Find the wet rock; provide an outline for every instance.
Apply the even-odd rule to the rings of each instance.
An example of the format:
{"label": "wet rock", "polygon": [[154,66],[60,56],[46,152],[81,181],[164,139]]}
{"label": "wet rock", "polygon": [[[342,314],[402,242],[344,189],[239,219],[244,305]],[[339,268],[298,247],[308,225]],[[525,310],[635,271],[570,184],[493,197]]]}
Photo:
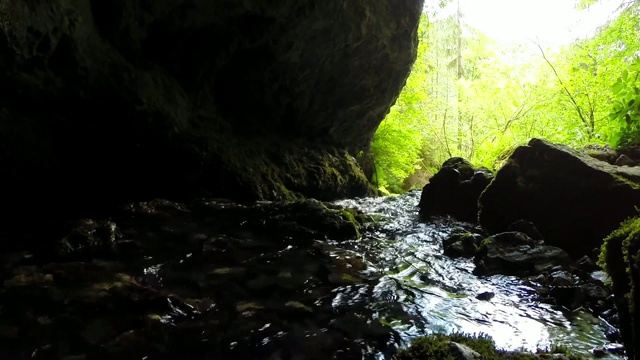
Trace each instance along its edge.
{"label": "wet rock", "polygon": [[445,161],[440,169],[423,188],[419,206],[421,215],[426,216],[449,215],[458,220],[475,223],[477,219],[477,201],[481,193],[493,178],[492,172],[483,168],[476,168],[466,160],[455,156]]}
{"label": "wet rock", "polygon": [[141,285],[132,277],[120,272],[124,270],[124,266],[110,262],[96,262],[92,263],[71,262],[67,263],[52,263],[39,267],[23,267],[15,269],[15,275],[4,282],[4,286],[0,290],[0,300],[3,305],[2,318],[20,331],[31,334],[28,341],[16,342],[3,347],[2,355],[37,352],[43,354],[49,349],[62,357],[73,356],[84,353],[95,353],[101,345],[122,333],[145,327],[139,319],[151,315],[173,319],[172,322],[179,322],[180,317],[189,316],[189,307],[181,304],[180,300]]}
{"label": "wet rock", "polygon": [[453,341],[449,343],[449,347],[452,355],[455,359],[460,360],[480,360],[484,358],[483,356],[474,350],[467,346],[462,344],[457,343]]}
{"label": "wet rock", "polygon": [[527,275],[540,273],[559,265],[564,266],[571,264],[571,260],[567,253],[561,249],[551,246],[546,245],[542,242],[533,240],[525,234],[517,232],[507,232],[495,235],[488,238],[483,241],[474,258],[475,267],[474,274],[481,275],[503,274],[508,275]]}
{"label": "wet rock", "polygon": [[475,234],[463,229],[454,229],[450,235],[443,240],[443,246],[444,254],[450,257],[473,257],[475,254],[479,245],[483,238],[480,234]]}
{"label": "wet rock", "polygon": [[519,219],[526,219],[534,223],[543,236],[548,245],[560,247],[576,258],[591,253],[592,249],[600,247],[602,240],[612,231],[617,228],[620,222],[636,213],[635,207],[640,203],[640,169],[633,167],[623,167],[613,166],[597,160],[562,145],[555,145],[540,139],[532,139],[527,146],[518,147],[506,163],[497,173],[495,178],[483,193],[479,200],[479,220],[482,227],[490,233],[499,233],[505,231],[511,223]]}
{"label": "wet rock", "polygon": [[614,165],[619,166],[635,166],[636,164],[636,162],[628,156],[624,154],[621,154],[616,160],[614,164]]}
{"label": "wet rock", "polygon": [[147,220],[156,220],[160,221],[179,218],[189,213],[189,209],[183,204],[163,199],[155,199],[147,202],[140,202],[127,204],[123,209],[121,216],[126,220],[134,220],[138,225],[140,221]]}
{"label": "wet rock", "polygon": [[574,310],[580,308],[583,304],[584,301],[579,287],[575,285],[557,286],[552,285],[550,289],[550,295],[554,300],[554,304],[565,308],[570,310]]}
{"label": "wet rock", "polygon": [[609,353],[621,355],[625,353],[625,349],[623,345],[622,344],[614,343],[610,343],[605,345],[605,350],[609,352]]}
{"label": "wet rock", "polygon": [[558,271],[553,271],[549,276],[550,284],[548,285],[555,287],[566,287],[575,286],[579,280],[579,279],[572,275],[569,271],[560,270]]}
{"label": "wet rock", "polygon": [[518,232],[526,234],[530,238],[534,240],[539,241],[544,240],[543,236],[535,226],[534,224],[526,220],[521,219],[514,222],[507,227],[507,231],[512,232]]}
{"label": "wet rock", "polygon": [[593,273],[591,272],[601,269],[596,264],[589,256],[585,255],[577,260],[575,264],[578,269],[586,273]]}
{"label": "wet rock", "polygon": [[[607,340],[613,343],[616,343],[621,341],[620,331],[616,327],[609,325],[608,325],[605,331],[605,336]],[[610,317],[608,316],[604,316],[602,317],[606,319],[606,321],[609,321]]]}
{"label": "wet rock", "polygon": [[133,258],[140,258],[143,254],[143,250],[141,245],[138,241],[123,239],[122,240],[116,241],[114,245],[114,250],[118,257],[122,259]]}
{"label": "wet rock", "polygon": [[70,233],[62,239],[56,244],[55,257],[62,260],[77,260],[82,259],[105,258],[113,256],[116,246],[116,241],[122,237],[122,236],[116,224],[110,221],[98,221],[91,219],[84,219],[78,221],[73,227]]}
{"label": "wet rock", "polygon": [[580,289],[587,300],[588,299],[591,303],[596,304],[600,302],[604,303],[611,294],[610,290],[608,290],[603,287],[596,284],[590,283],[585,283],[587,284],[580,285]]}
{"label": "wet rock", "polygon": [[259,207],[255,220],[250,220],[250,226],[254,226],[273,235],[285,237],[293,237],[299,239],[325,239],[340,240],[357,239],[361,237],[359,229],[361,225],[357,219],[362,217],[362,213],[354,209],[330,208],[320,201],[309,199],[292,202],[274,203]]}
{"label": "wet rock", "polygon": [[477,295],[476,298],[476,299],[484,301],[490,301],[494,296],[495,298],[495,294],[494,292],[486,291],[488,292],[483,292]]}
{"label": "wet rock", "polygon": [[[263,203],[242,206],[218,200],[202,201],[200,205],[186,204],[186,212],[166,217],[139,217],[133,228],[122,228],[126,238],[116,240],[116,247],[139,249],[141,256],[125,257],[126,250],[116,251],[117,260],[83,262],[47,263],[20,260],[23,255],[8,256],[0,288],[0,357],[25,358],[36,352],[41,358],[63,358],[84,355],[89,359],[138,358],[160,359],[184,358],[186,348],[191,358],[210,359],[256,359],[301,358],[316,360],[329,358],[346,359],[381,356],[391,358],[401,340],[393,327],[409,325],[427,331],[424,314],[407,304],[418,299],[422,292],[409,283],[434,280],[425,266],[432,259],[410,259],[396,253],[396,247],[383,250],[384,259],[369,258],[361,249],[371,246],[394,246],[396,241],[373,240],[341,242],[318,239],[323,230],[315,225],[318,217],[313,213],[298,217],[301,208],[284,204]],[[412,277],[386,276],[367,264],[384,265],[410,260],[419,271],[419,276],[411,266],[401,271]],[[273,219],[306,229],[293,235],[271,230],[278,228],[260,221]],[[454,222],[447,220],[434,227],[434,240],[449,231]],[[436,283],[454,298],[469,296],[465,287],[447,289]],[[456,260],[446,264],[465,265],[463,276],[468,276],[468,261]],[[326,218],[333,219],[334,212],[343,209],[320,203],[333,212]],[[477,228],[458,224],[465,231],[476,234]],[[412,194],[406,210],[415,204],[417,194]],[[395,229],[388,234],[405,234],[406,229]],[[397,202],[386,200],[390,208],[398,207]],[[451,340],[472,347],[461,340]],[[436,254],[436,262],[444,259]]]}
{"label": "wet rock", "polygon": [[539,296],[538,300],[545,303],[561,306],[570,310],[575,310],[581,308],[608,321],[608,314],[613,307],[613,302],[611,299],[611,290],[599,280],[593,278],[587,273],[570,266],[565,269],[553,269],[534,277],[529,277],[533,284],[531,286],[535,288]]}
{"label": "wet rock", "polygon": [[602,146],[593,144],[595,145],[589,145],[584,148],[585,153],[590,156],[594,158],[608,163],[613,165],[620,154],[616,151],[612,149],[607,145]]}
{"label": "wet rock", "polygon": [[640,162],[640,144],[636,143],[633,143],[628,145],[621,148],[617,149],[620,154],[622,154],[626,155],[630,158],[637,163]]}
{"label": "wet rock", "polygon": [[593,348],[591,352],[595,357],[599,358],[603,357],[607,355],[607,351],[605,349],[601,348]]}

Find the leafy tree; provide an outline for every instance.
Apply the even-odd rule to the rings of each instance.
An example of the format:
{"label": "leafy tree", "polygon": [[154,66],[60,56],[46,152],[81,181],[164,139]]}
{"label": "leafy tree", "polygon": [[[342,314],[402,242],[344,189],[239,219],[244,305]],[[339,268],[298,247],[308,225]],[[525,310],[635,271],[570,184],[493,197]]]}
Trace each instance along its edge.
{"label": "leafy tree", "polygon": [[529,44],[519,44],[509,48],[502,47],[484,35],[464,23],[464,15],[457,1],[447,1],[451,16],[438,18],[430,23],[424,15],[419,28],[420,42],[419,55],[402,93],[375,135],[372,151],[377,167],[377,178],[379,185],[394,192],[402,191],[402,181],[419,168],[430,168],[453,156],[465,157],[475,164],[495,168],[506,158],[512,149],[535,136],[577,147],[592,143],[608,142],[614,146],[640,142],[640,91],[638,83],[640,76],[640,13],[638,0],[624,3],[618,17],[604,26],[591,38],[578,40],[558,52]]}
{"label": "leafy tree", "polygon": [[610,124],[612,130],[610,140],[614,146],[619,146],[624,147],[632,144],[636,144],[640,143],[640,89],[638,81],[640,76],[640,58],[635,58],[633,64],[629,65],[629,70],[623,70],[622,74],[614,84],[612,88],[613,101],[611,111],[609,115]]}
{"label": "leafy tree", "polygon": [[[405,178],[414,173],[420,163],[422,146],[420,129],[422,110],[427,102],[426,79],[430,72],[429,65],[424,57],[419,56],[413,66],[411,74],[408,78],[403,91],[390,111],[377,129],[371,147],[371,153],[373,157],[375,166],[374,182],[384,191],[388,190],[397,193],[402,192],[402,184]],[[427,43],[422,41],[429,26],[428,18],[424,14],[420,20],[418,32],[420,41],[418,50],[418,54],[424,54],[427,50]]]}

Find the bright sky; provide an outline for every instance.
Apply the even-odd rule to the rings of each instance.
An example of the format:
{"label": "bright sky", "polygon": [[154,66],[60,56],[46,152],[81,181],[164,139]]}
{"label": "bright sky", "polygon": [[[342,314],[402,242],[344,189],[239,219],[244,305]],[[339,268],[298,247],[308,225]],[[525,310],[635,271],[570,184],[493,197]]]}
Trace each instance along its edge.
{"label": "bright sky", "polygon": [[[614,15],[622,0],[601,0],[597,3],[584,10],[576,10],[577,0],[460,0],[460,4],[464,21],[468,24],[500,42],[519,42],[538,39],[542,45],[555,47],[569,43],[577,38],[591,35],[597,27],[603,24]],[[455,0],[449,10],[455,11]]]}

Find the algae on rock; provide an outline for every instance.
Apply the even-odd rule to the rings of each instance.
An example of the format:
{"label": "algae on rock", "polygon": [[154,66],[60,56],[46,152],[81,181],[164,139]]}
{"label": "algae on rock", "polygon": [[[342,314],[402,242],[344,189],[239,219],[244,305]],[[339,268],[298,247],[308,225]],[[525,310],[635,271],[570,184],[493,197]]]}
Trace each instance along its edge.
{"label": "algae on rock", "polygon": [[620,330],[629,360],[640,360],[639,348],[640,344],[640,216],[633,219],[629,219],[622,223],[620,228],[612,232],[605,240],[603,245],[599,263],[608,273],[612,282],[616,305],[620,319]]}

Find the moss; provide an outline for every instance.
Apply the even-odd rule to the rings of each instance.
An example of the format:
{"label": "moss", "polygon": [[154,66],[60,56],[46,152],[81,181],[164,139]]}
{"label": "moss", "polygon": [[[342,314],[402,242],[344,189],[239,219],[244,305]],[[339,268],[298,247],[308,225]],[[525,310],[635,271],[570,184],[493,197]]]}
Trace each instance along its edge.
{"label": "moss", "polygon": [[201,170],[202,174],[197,178],[206,181],[200,187],[214,189],[213,196],[233,197],[242,200],[274,200],[283,201],[305,198],[314,198],[327,201],[343,198],[371,195],[369,182],[353,157],[344,150],[297,140],[284,141],[266,135],[259,139],[240,139],[219,137],[205,145],[201,162],[205,164],[214,164]]}
{"label": "moss", "polygon": [[637,183],[623,176],[616,174],[612,173],[612,176],[617,180],[629,186],[634,189],[640,189],[640,184]]}
{"label": "moss", "polygon": [[355,214],[354,215],[355,210],[353,209],[342,209],[344,210],[339,210],[341,217],[353,226],[357,239],[361,238],[361,234],[359,230],[360,224],[356,219]]}
{"label": "moss", "polygon": [[494,238],[492,237],[488,237],[481,241],[479,248],[485,247],[494,241]]}
{"label": "moss", "polygon": [[[628,249],[640,241],[640,218],[628,219],[621,224],[620,228],[615,230],[606,238],[604,240],[599,257],[598,264],[604,270],[608,272],[609,268],[607,265],[607,257],[609,249],[613,246],[621,246],[623,249],[623,255],[626,264],[630,264],[629,259],[630,261]],[[629,268],[627,267],[627,273],[629,273]]]}
{"label": "moss", "polygon": [[608,249],[611,245],[612,242],[617,242],[621,245],[623,244],[624,240],[632,236],[640,230],[640,218],[635,219],[628,219],[621,223],[619,228],[615,230],[605,238],[603,243],[598,261],[598,265],[604,270],[607,271],[607,259]]}
{"label": "moss", "polygon": [[281,182],[276,181],[272,183],[274,184],[273,185],[276,190],[281,196],[283,201],[294,201],[300,199],[300,195],[293,192],[286,188]]}
{"label": "moss", "polygon": [[581,358],[568,352],[566,348],[554,347],[549,351],[542,351],[535,354],[526,352],[508,351],[496,349],[495,343],[491,337],[485,334],[473,334],[455,333],[450,335],[436,334],[419,338],[413,341],[410,347],[399,351],[395,357],[399,360],[429,360],[433,359],[452,360],[457,360],[458,358],[451,348],[451,342],[459,343],[466,346],[479,353],[484,360],[517,360],[540,359],[552,358],[551,354],[561,353],[567,356],[571,360],[580,360]]}
{"label": "moss", "polygon": [[620,324],[620,330],[629,358],[633,358],[637,344],[640,339],[640,315],[638,314],[640,306],[640,217],[624,221],[619,228],[611,233],[604,241],[598,264],[608,273],[612,283],[616,306],[621,319],[628,319]]}

